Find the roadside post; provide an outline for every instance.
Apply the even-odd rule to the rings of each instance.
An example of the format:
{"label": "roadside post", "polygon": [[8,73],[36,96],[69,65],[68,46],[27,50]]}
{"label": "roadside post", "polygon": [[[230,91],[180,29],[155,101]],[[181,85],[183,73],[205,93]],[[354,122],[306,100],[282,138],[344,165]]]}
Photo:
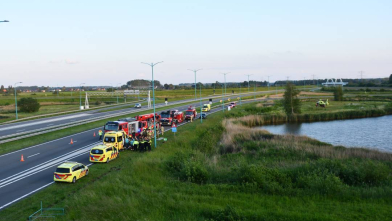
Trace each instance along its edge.
{"label": "roadside post", "polygon": [[175,123],[173,123],[171,128],[173,133],[174,133],[174,138],[175,136],[176,131],[177,133],[177,127]]}

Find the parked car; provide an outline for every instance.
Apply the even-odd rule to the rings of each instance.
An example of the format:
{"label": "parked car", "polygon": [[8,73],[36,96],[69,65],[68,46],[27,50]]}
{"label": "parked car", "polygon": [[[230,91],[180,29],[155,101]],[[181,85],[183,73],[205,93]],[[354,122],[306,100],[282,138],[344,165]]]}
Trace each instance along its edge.
{"label": "parked car", "polygon": [[70,182],[74,183],[79,179],[83,177],[88,175],[89,169],[88,167],[80,163],[74,162],[65,162],[57,167],[56,171],[54,173],[54,181],[57,182]]}

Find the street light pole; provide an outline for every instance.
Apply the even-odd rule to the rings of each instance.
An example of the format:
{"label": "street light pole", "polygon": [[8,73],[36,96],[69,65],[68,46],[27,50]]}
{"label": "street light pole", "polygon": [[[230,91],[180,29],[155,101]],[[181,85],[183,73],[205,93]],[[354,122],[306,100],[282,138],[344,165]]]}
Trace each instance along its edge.
{"label": "street light pole", "polygon": [[17,106],[17,100],[16,85],[23,82],[18,82],[14,84],[15,99],[15,107],[16,115],[16,119],[18,119]]}
{"label": "street light pole", "polygon": [[241,83],[239,84],[240,88],[240,106],[241,104],[242,97],[241,90]]}
{"label": "street light pole", "polygon": [[86,83],[81,83],[80,86],[79,90],[80,88],[80,106],[79,107],[81,111],[81,85],[85,84]]}
{"label": "street light pole", "polygon": [[195,78],[195,87],[194,85],[195,89],[195,100],[197,100],[196,91],[197,84],[196,83],[196,75],[197,71],[203,70],[201,69],[197,69],[193,70],[189,69],[187,70],[194,72]]}
{"label": "street light pole", "polygon": [[268,76],[268,91],[270,90],[270,86],[269,77],[271,76]]}
{"label": "street light pole", "polygon": [[162,61],[155,63],[150,63],[140,62],[143,64],[149,65],[152,69],[152,81],[153,97],[153,109],[154,119],[153,124],[154,122],[154,142],[155,148],[157,147],[156,138],[156,118],[155,113],[156,115],[155,110],[155,98],[154,81],[154,74],[153,69],[154,71],[154,66],[158,64],[164,62]]}
{"label": "street light pole", "polygon": [[202,102],[201,87],[201,83],[200,85],[200,121],[202,124]]}
{"label": "street light pole", "polygon": [[2,20],[4,21],[0,21],[1,22],[10,22],[7,20]]}
{"label": "street light pole", "polygon": [[[117,97],[117,105],[119,102],[118,97],[118,93],[116,93]],[[117,86],[118,88],[118,84],[119,85],[122,83],[118,83]]]}
{"label": "street light pole", "polygon": [[[224,104],[225,99],[226,91],[226,75],[230,73],[229,72],[227,73],[220,73],[224,75],[224,82],[225,88],[225,92],[223,96],[223,100],[222,104]],[[224,111],[224,105],[223,106],[223,113]],[[222,86],[222,90],[223,92],[223,88]]]}
{"label": "street light pole", "polygon": [[252,74],[248,75],[245,76],[248,76],[248,94],[250,91],[250,85],[249,80],[249,76],[254,75]]}

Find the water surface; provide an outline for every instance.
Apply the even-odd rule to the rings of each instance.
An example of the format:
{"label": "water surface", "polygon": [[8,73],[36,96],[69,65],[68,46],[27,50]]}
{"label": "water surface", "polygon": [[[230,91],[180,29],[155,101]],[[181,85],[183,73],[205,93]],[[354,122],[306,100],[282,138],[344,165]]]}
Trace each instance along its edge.
{"label": "water surface", "polygon": [[321,141],[335,145],[340,145],[348,147],[363,147],[377,149],[384,151],[392,152],[392,115],[382,117],[344,120],[339,120],[322,122],[304,123],[291,123],[280,125],[271,125],[259,127],[275,134],[285,134],[304,135]]}

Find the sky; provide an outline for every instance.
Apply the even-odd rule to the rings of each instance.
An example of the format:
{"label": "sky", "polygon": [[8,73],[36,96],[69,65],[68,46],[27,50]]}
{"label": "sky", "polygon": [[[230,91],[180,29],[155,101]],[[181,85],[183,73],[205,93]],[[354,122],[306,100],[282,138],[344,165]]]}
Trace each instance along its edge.
{"label": "sky", "polygon": [[296,80],[319,78],[360,78],[359,71],[363,71],[363,78],[388,77],[392,72],[392,0],[331,0],[325,1],[303,0],[267,0],[242,1],[220,0],[176,1],[172,0],[160,1],[145,0],[141,1],[125,0],[104,1],[100,0],[67,1],[45,0],[19,0],[15,1],[1,1],[0,6],[0,20],[9,20],[9,23],[0,23],[0,85],[11,85],[22,80],[24,86],[76,86],[82,83],[89,85],[108,85],[117,86],[133,79],[151,79],[151,67],[140,62],[163,62],[154,67],[154,79],[164,83],[176,84],[194,81],[194,74],[187,69],[203,69],[197,73],[197,81],[205,83],[218,81],[222,83],[224,76],[220,73],[228,73],[226,77],[227,82],[246,81],[249,73],[251,80],[268,80],[268,75],[271,82],[284,79]]}

